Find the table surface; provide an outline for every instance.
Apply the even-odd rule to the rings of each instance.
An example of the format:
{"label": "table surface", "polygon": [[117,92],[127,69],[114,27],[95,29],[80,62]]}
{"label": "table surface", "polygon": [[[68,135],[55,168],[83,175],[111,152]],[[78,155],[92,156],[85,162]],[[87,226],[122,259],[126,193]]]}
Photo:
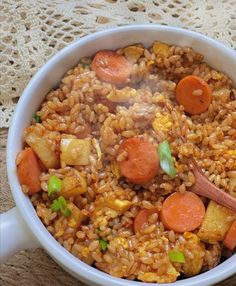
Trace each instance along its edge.
{"label": "table surface", "polygon": [[[78,38],[95,31],[117,26],[138,23],[155,23],[182,27],[200,32],[218,40],[231,48],[236,49],[236,0],[223,1],[213,0],[158,0],[148,1],[102,0],[92,1],[88,0],[74,1],[50,0],[52,1],[36,0],[3,0],[0,4],[0,31],[1,35],[0,44],[1,53],[0,80],[1,89],[0,98],[0,172],[1,176],[0,185],[0,213],[6,211],[15,205],[11,195],[7,180],[5,154],[8,129],[15,106],[23,90],[34,73],[54,54],[69,43]],[[76,280],[59,267],[43,250],[37,249],[30,251],[22,251],[0,267],[0,285],[4,286],[15,285],[33,286],[50,285],[59,286],[76,285],[83,286],[84,284]],[[216,285],[236,285],[236,275]]]}

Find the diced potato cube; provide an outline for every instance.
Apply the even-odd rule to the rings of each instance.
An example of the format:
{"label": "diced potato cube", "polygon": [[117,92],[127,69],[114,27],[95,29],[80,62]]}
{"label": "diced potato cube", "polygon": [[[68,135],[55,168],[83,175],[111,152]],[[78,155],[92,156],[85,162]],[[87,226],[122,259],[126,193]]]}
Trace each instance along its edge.
{"label": "diced potato cube", "polygon": [[170,53],[170,47],[166,44],[161,42],[155,41],[152,47],[154,53],[158,56],[164,57],[168,57]]}
{"label": "diced potato cube", "polygon": [[126,200],[114,199],[109,199],[111,200],[107,200],[106,205],[111,208],[120,212],[124,212],[129,209],[132,204],[130,201]]}
{"label": "diced potato cube", "polygon": [[171,127],[173,125],[171,120],[169,116],[168,115],[164,115],[159,112],[157,113],[156,114],[154,121],[153,119],[152,125],[153,129],[157,132],[161,131],[165,133],[168,132],[168,131]]}
{"label": "diced potato cube", "polygon": [[86,139],[74,139],[68,138],[66,139],[62,139],[60,145],[61,157],[61,164],[70,165],[88,165],[89,163],[89,156],[91,152],[91,144],[90,140]]}
{"label": "diced potato cube", "polygon": [[26,143],[33,149],[47,169],[54,168],[56,168],[55,169],[60,167],[60,160],[58,155],[52,150],[50,145],[46,138],[42,137],[41,137],[33,132],[28,132],[30,133],[26,133],[25,138]]}
{"label": "diced potato cube", "polygon": [[200,272],[203,265],[204,258],[205,252],[205,248],[203,243],[201,243],[199,238],[196,234],[189,232],[184,232],[184,237],[186,241],[184,245],[184,253],[185,255],[185,251],[191,252],[191,256],[187,254],[185,256],[185,262],[183,265],[183,273],[187,276],[192,276],[196,275]]}
{"label": "diced potato cube", "polygon": [[135,62],[142,56],[144,52],[144,48],[136,46],[129,46],[125,48],[124,49],[124,53],[127,58]]}
{"label": "diced potato cube", "polygon": [[224,239],[225,234],[229,228],[232,223],[232,220],[234,216],[234,212],[220,205],[213,201],[210,201],[209,205],[208,205],[204,219],[202,224],[199,230],[198,235],[200,239],[209,243],[213,244]]}
{"label": "diced potato cube", "polygon": [[68,219],[68,225],[73,228],[76,228],[80,226],[82,222],[85,218],[85,216],[77,206],[71,202],[69,204],[68,202],[68,207],[71,211],[71,215]]}
{"label": "diced potato cube", "polygon": [[87,184],[85,178],[78,172],[76,176],[65,177],[62,182],[62,190],[60,194],[67,199],[73,196],[75,197],[86,192],[87,190]]}
{"label": "diced potato cube", "polygon": [[129,87],[125,87],[119,90],[114,90],[110,92],[107,96],[107,99],[113,102],[118,103],[126,102],[133,98],[137,96],[138,93],[137,90]]}

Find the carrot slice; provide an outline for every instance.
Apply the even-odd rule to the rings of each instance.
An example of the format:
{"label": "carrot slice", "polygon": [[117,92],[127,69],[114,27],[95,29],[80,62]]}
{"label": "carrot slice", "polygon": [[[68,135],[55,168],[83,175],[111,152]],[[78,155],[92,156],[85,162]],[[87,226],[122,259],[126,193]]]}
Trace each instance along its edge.
{"label": "carrot slice", "polygon": [[157,213],[158,212],[157,209],[153,208],[154,209],[141,209],[136,216],[134,220],[134,232],[136,233],[140,232],[140,231],[145,223],[149,222],[148,221],[149,216],[153,214],[153,213]]}
{"label": "carrot slice", "polygon": [[102,80],[113,84],[120,85],[125,84],[130,76],[132,68],[132,66],[128,60],[123,56],[116,53],[112,51],[107,50],[104,50],[97,52],[92,62],[92,68],[95,72],[98,77]]}
{"label": "carrot slice", "polygon": [[232,224],[227,232],[225,237],[223,241],[223,244],[232,251],[233,251],[233,250],[236,246],[236,219]]}
{"label": "carrot slice", "polygon": [[178,103],[184,106],[184,110],[188,113],[194,115],[199,114],[205,112],[208,108],[212,100],[212,91],[210,87],[204,80],[199,77],[193,75],[189,75],[180,80],[176,88],[176,99]]}
{"label": "carrot slice", "polygon": [[141,138],[133,137],[134,138],[125,139],[119,147],[118,152],[118,156],[125,153],[126,155],[125,159],[121,161],[118,161],[118,164],[121,174],[127,178],[131,182],[138,184],[143,184],[147,183],[156,176],[159,170],[159,158],[156,150],[154,146],[149,142]]}
{"label": "carrot slice", "polygon": [[182,232],[191,231],[199,227],[201,224],[205,214],[205,208],[203,203],[199,197],[195,194],[190,192],[186,192],[182,194],[178,192],[175,192],[165,199],[162,209],[161,214],[161,219],[165,227],[169,229],[173,230],[177,232]]}
{"label": "carrot slice", "polygon": [[26,148],[19,154],[19,158],[20,158],[19,162],[17,166],[17,173],[21,186],[26,186],[28,190],[27,194],[32,195],[37,192],[41,190],[41,185],[40,180],[39,178],[42,171],[42,170],[39,159],[35,153],[32,148]]}

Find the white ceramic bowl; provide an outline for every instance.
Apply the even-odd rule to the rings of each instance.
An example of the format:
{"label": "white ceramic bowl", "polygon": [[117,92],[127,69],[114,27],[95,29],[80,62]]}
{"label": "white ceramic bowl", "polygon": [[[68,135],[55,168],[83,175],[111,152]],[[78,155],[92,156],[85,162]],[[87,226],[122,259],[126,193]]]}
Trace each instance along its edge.
{"label": "white ceramic bowl", "polygon": [[[23,93],[17,105],[13,118],[9,132],[7,146],[7,165],[8,177],[13,196],[17,207],[2,215],[1,216],[1,227],[0,231],[1,239],[1,260],[5,260],[19,250],[35,247],[41,247],[45,249],[51,257],[67,271],[75,277],[91,285],[110,286],[130,286],[134,285],[147,286],[155,285],[157,284],[136,282],[115,278],[83,263],[64,248],[54,239],[46,229],[38,217],[28,197],[24,195],[19,184],[16,173],[15,159],[17,154],[23,147],[22,135],[25,127],[29,125],[33,115],[50,89],[57,86],[60,80],[66,71],[76,65],[79,59],[84,56],[91,56],[97,51],[103,49],[114,49],[134,43],[142,43],[146,46],[150,46],[153,41],[157,39],[161,41],[182,46],[189,46],[204,55],[207,63],[229,75],[236,84],[236,52],[213,40],[200,34],[178,28],[155,25],[133,25],[107,30],[93,34],[78,40],[62,50],[49,60],[37,73],[32,79]],[[200,275],[170,284],[171,286],[183,285],[187,286],[210,285],[215,283],[228,277],[236,272],[236,255],[233,256],[213,269]]]}

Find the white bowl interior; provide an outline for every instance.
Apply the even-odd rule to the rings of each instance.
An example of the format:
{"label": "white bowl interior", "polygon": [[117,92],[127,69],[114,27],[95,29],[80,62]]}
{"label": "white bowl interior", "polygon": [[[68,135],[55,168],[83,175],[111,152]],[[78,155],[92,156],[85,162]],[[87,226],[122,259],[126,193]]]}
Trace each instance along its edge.
{"label": "white bowl interior", "polygon": [[[236,82],[236,53],[232,50],[215,41],[204,36],[193,32],[177,28],[155,25],[137,25],[118,28],[96,33],[78,40],[61,51],[52,58],[40,69],[27,86],[18,103],[13,118],[8,137],[7,150],[7,165],[9,182],[16,203],[25,221],[41,244],[52,257],[64,268],[74,276],[92,285],[115,286],[121,285],[125,286],[132,285],[149,286],[157,284],[136,282],[114,278],[96,269],[91,267],[80,261],[62,247],[56,241],[47,231],[37,216],[35,211],[30,201],[22,192],[16,174],[15,158],[17,154],[22,148],[23,141],[22,136],[24,129],[29,125],[33,115],[46,95],[51,89],[56,87],[67,70],[75,66],[80,58],[84,56],[91,56],[97,51],[103,49],[114,49],[134,43],[142,43],[148,47],[154,40],[158,40],[172,44],[183,46],[190,46],[205,56],[205,61],[214,68],[224,72],[229,75],[235,84]],[[215,268],[207,272],[194,277],[172,283],[170,285],[204,285],[209,285],[226,278],[236,272],[236,255],[235,255]]]}

